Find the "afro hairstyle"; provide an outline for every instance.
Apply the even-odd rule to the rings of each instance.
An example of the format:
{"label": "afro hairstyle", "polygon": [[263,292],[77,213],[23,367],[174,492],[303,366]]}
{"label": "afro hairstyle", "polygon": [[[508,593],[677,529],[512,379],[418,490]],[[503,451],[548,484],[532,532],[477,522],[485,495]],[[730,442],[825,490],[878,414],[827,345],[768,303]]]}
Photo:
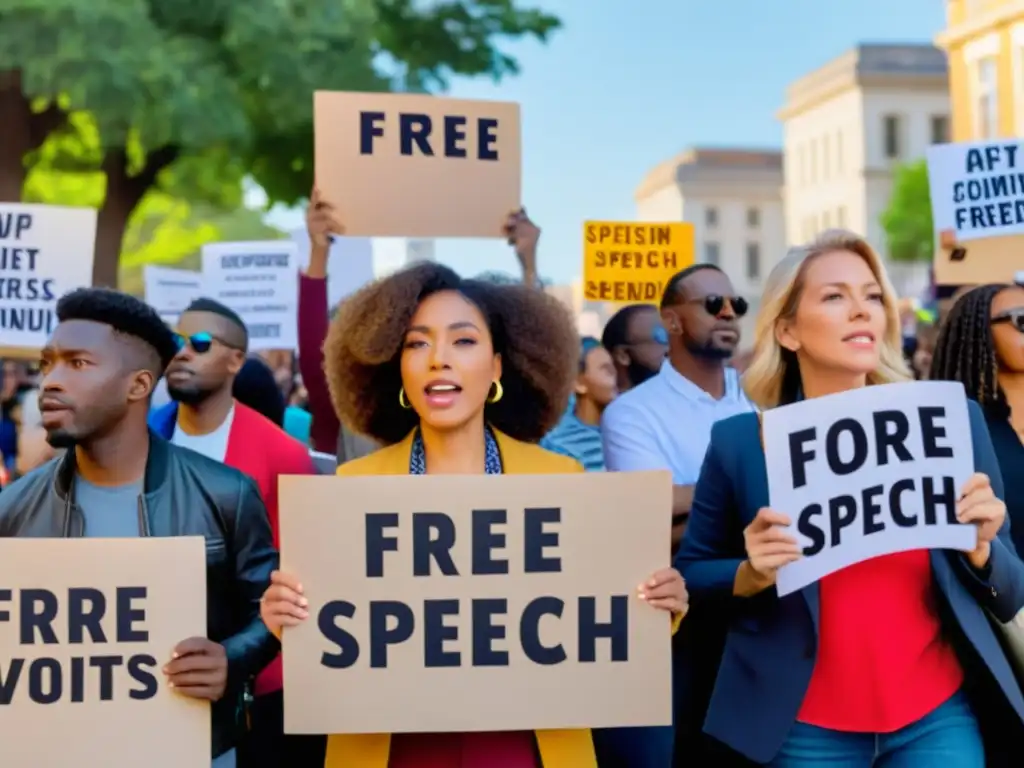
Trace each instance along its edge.
{"label": "afro hairstyle", "polygon": [[402,386],[400,363],[405,334],[420,302],[438,291],[456,291],[476,306],[486,319],[496,353],[501,355],[503,397],[496,403],[485,405],[485,418],[493,427],[521,441],[538,442],[564,414],[577,372],[580,344],[569,309],[547,293],[521,284],[505,285],[463,278],[446,266],[421,262],[364,287],[341,302],[325,341],[325,371],[334,406],[340,421],[355,432],[389,445],[401,441],[420,421],[415,411],[401,407],[398,396]]}

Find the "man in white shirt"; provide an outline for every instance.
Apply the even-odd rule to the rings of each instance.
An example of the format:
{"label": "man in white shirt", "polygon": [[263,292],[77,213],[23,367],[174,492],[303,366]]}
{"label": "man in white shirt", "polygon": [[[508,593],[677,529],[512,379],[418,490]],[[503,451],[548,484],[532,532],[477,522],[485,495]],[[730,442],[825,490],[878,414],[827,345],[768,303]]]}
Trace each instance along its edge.
{"label": "man in white shirt", "polygon": [[[738,373],[725,364],[738,347],[740,336],[738,320],[747,312],[747,302],[736,295],[728,276],[712,264],[696,264],[671,278],[660,305],[661,319],[668,334],[669,352],[657,375],[620,396],[604,411],[601,427],[606,465],[609,471],[670,470],[673,478],[673,551],[683,535],[696,484],[710,438],[711,427],[717,420],[754,409],[741,389]],[[686,765],[723,765],[718,746],[702,735],[701,728],[724,640],[722,619],[695,606],[674,639],[675,762]],[[651,752],[666,736],[658,729],[616,729],[611,732],[595,732],[595,742],[624,756]]]}

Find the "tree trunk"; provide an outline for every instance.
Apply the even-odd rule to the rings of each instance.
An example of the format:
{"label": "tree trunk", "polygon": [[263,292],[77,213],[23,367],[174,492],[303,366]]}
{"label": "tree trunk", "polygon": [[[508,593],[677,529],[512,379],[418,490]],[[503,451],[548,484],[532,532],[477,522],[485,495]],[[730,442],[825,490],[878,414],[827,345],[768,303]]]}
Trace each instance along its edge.
{"label": "tree trunk", "polygon": [[129,175],[129,163],[126,151],[122,148],[109,150],[103,158],[102,169],[106,176],[106,188],[103,205],[99,208],[94,256],[93,286],[117,288],[119,279],[119,261],[124,236],[130,217],[147,192],[155,185],[158,174],[176,160],[180,152],[177,147],[168,146],[150,153],[142,170],[134,176]]}
{"label": "tree trunk", "polygon": [[0,115],[4,115],[0,122],[0,202],[20,202],[26,174],[24,156],[31,148],[31,119],[32,115],[29,102],[22,93],[20,76],[16,71],[0,72]]}

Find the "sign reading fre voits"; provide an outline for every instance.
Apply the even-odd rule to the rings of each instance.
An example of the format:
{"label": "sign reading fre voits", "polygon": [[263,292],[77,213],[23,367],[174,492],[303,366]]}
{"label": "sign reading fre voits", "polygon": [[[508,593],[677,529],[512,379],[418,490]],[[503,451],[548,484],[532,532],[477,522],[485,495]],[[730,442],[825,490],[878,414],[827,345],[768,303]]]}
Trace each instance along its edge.
{"label": "sign reading fre voits", "polygon": [[56,325],[56,302],[63,294],[77,288],[91,285],[96,231],[97,213],[96,209],[8,203],[0,203],[0,356],[33,355],[43,346]]}
{"label": "sign reading fre voits", "polygon": [[974,470],[969,412],[963,385],[955,382],[911,382],[867,387],[771,409],[763,413],[763,437],[771,508],[792,518],[790,531],[802,548],[803,558],[778,570],[776,591],[783,597],[833,572],[874,557],[916,549],[949,549],[969,551],[976,547],[977,528],[957,522],[956,506],[961,490]]}
{"label": "sign reading fre voits", "polygon": [[668,563],[671,525],[671,478],[666,472],[553,475],[348,477],[282,477],[280,485],[281,568],[301,579],[311,618],[298,627],[284,630],[285,729],[288,734],[442,732],[671,725],[671,617],[639,600],[636,586]]}
{"label": "sign reading fre voits", "polygon": [[324,197],[337,207],[349,237],[502,237],[509,214],[521,207],[521,149],[519,105],[514,103],[455,99],[415,94],[318,92],[314,95],[316,180]]}
{"label": "sign reading fre voits", "polygon": [[588,301],[658,304],[671,277],[694,263],[695,242],[694,227],[689,223],[607,222],[587,221],[584,225],[583,239],[584,243],[584,296]]}
{"label": "sign reading fre voits", "polygon": [[205,543],[201,537],[125,539],[54,539],[0,538],[0,737],[4,764],[21,768],[76,768],[97,764],[109,768],[210,768],[211,723],[209,703],[179,695],[168,687],[162,670],[179,641],[206,634]]}
{"label": "sign reading fre voits", "polygon": [[982,142],[933,145],[926,151],[933,224],[939,243],[935,253],[934,270],[936,283],[942,285],[961,285],[994,282],[1012,283],[1017,272],[1024,268],[1024,144],[1019,140],[993,140]]}

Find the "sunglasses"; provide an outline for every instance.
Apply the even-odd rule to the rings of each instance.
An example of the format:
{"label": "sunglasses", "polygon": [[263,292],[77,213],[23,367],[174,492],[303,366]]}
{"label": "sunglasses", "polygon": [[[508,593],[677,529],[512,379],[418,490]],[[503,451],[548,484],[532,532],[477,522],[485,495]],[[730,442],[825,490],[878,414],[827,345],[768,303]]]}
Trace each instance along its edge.
{"label": "sunglasses", "polygon": [[203,354],[209,351],[215,341],[231,349],[237,349],[237,347],[224,339],[208,332],[200,332],[190,336],[186,336],[176,333],[174,335],[178,350],[181,351],[187,346],[191,347],[194,352],[198,354]]}
{"label": "sunglasses", "polygon": [[727,304],[731,307],[733,314],[738,318],[743,317],[747,312],[749,308],[747,300],[741,297],[735,296],[724,296],[715,294],[711,294],[705,297],[692,300],[686,303],[691,303],[702,304],[706,312],[713,317],[718,317],[721,313]]}
{"label": "sunglasses", "polygon": [[1024,308],[1016,308],[1002,313],[991,319],[991,325],[1004,324],[1010,324],[1019,332],[1024,333]]}

